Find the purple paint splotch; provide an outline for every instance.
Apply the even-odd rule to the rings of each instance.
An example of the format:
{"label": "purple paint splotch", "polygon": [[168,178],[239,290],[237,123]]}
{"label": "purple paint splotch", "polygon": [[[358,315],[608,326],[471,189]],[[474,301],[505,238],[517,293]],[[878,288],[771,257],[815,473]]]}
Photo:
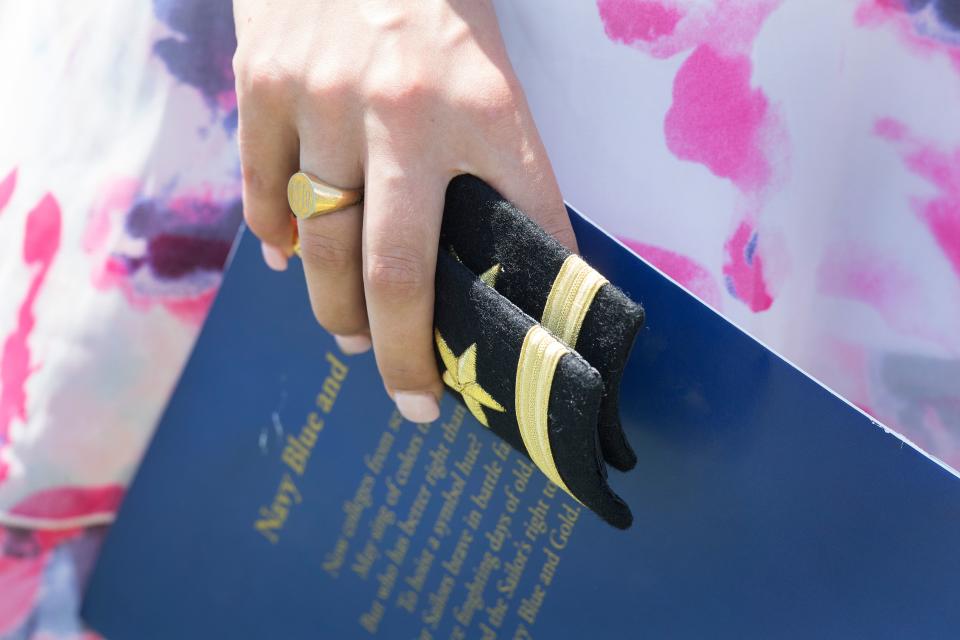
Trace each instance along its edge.
{"label": "purple paint splotch", "polygon": [[186,323],[197,324],[203,320],[219,284],[221,272],[242,217],[240,198],[220,199],[205,189],[171,197],[145,198],[139,195],[138,186],[127,180],[121,180],[104,190],[103,200],[89,222],[84,246],[88,253],[95,255],[97,266],[93,274],[94,284],[101,289],[118,288],[135,308],[146,309],[158,302]]}
{"label": "purple paint splotch", "polygon": [[35,640],[101,640],[101,636],[85,628],[79,616],[80,599],[107,531],[107,527],[94,527],[57,532],[49,532],[40,530],[6,529],[0,527],[0,591],[5,597],[0,600],[0,638],[31,638]]}
{"label": "purple paint splotch", "polygon": [[858,7],[854,16],[857,26],[864,28],[890,28],[895,32],[906,49],[917,55],[926,57],[944,55],[950,60],[955,70],[960,74],[960,3],[955,0],[864,0]]}
{"label": "purple paint splotch", "polygon": [[222,268],[242,216],[240,199],[222,202],[202,196],[190,195],[177,197],[166,201],[155,199],[142,200],[133,205],[127,216],[125,227],[130,237],[145,240],[149,248],[142,259],[158,277],[170,279],[184,277],[197,270],[218,270]]}
{"label": "purple paint splotch", "polygon": [[903,0],[903,5],[905,10],[911,13],[918,13],[924,10],[929,10],[944,27],[960,34],[960,4],[955,0]]}
{"label": "purple paint splotch", "polygon": [[232,59],[236,46],[232,9],[232,3],[228,0],[154,0],[154,12],[160,20],[179,33],[180,36],[163,38],[154,44],[154,52],[164,63],[171,74],[183,82],[197,89],[204,97],[211,109],[224,114],[223,123],[230,130],[235,129],[237,117]]}

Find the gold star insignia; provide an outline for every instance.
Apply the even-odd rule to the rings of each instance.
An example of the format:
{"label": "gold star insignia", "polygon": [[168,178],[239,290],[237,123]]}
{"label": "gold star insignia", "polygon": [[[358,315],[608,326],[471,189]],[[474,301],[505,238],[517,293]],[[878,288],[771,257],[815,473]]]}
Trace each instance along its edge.
{"label": "gold star insignia", "polygon": [[[480,280],[492,288],[495,288],[496,281],[502,270],[501,264],[497,263],[478,276]],[[451,255],[459,262],[462,264],[462,261],[456,251],[451,247],[449,250]]]}
{"label": "gold star insignia", "polygon": [[496,280],[502,270],[501,265],[498,263],[491,267],[479,276],[480,280],[492,288],[495,288]]}
{"label": "gold star insignia", "polygon": [[446,369],[443,374],[444,383],[462,395],[467,407],[480,423],[486,427],[490,427],[482,407],[484,407],[500,412],[506,411],[477,381],[476,371],[477,343],[472,344],[459,356],[455,356],[450,348],[437,330],[435,330],[435,338],[440,354]]}

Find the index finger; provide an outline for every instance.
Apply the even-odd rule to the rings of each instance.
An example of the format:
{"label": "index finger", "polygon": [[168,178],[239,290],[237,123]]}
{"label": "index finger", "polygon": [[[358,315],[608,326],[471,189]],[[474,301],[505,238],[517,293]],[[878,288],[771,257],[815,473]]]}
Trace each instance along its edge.
{"label": "index finger", "polygon": [[536,222],[549,234],[571,251],[578,252],[576,239],[560,189],[546,150],[527,106],[522,100],[516,107],[515,117],[511,119],[511,125],[494,131],[495,135],[485,135],[477,148],[482,149],[478,162],[479,176]]}

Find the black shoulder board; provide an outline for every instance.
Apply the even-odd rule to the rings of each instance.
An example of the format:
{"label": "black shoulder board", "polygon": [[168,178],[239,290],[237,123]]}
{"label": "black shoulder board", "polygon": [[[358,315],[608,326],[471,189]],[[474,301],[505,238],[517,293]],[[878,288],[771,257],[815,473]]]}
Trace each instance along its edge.
{"label": "black shoulder board", "polygon": [[619,388],[622,374],[636,335],[644,321],[644,310],[583,261],[543,231],[539,226],[487,184],[474,176],[464,175],[453,179],[448,186],[441,235],[441,247],[451,250],[464,265],[477,275],[487,272],[497,291],[542,325],[599,371],[603,379],[604,389],[598,430],[603,457],[613,467],[626,472],[636,465],[636,457],[623,432],[619,416]]}

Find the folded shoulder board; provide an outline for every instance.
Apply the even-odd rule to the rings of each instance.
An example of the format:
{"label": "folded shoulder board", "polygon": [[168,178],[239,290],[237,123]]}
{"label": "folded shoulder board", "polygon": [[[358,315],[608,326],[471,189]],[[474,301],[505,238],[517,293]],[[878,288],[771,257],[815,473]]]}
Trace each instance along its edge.
{"label": "folded shoulder board", "polygon": [[441,247],[450,250],[474,274],[490,273],[489,279],[498,292],[534,319],[598,370],[604,382],[598,430],[603,458],[615,468],[625,472],[636,465],[636,457],[625,436],[619,419],[619,385],[635,337],[644,322],[644,310],[577,256],[573,254],[487,184],[474,176],[465,175],[454,178],[448,186],[441,236]]}
{"label": "folded shoulder board", "polygon": [[549,479],[613,526],[624,529],[632,524],[632,515],[626,503],[610,489],[598,438],[598,418],[604,394],[603,379],[593,366],[493,288],[495,269],[476,275],[448,251],[441,249],[437,261],[435,320],[435,351],[444,382],[455,393],[477,420],[522,453],[526,454]]}

